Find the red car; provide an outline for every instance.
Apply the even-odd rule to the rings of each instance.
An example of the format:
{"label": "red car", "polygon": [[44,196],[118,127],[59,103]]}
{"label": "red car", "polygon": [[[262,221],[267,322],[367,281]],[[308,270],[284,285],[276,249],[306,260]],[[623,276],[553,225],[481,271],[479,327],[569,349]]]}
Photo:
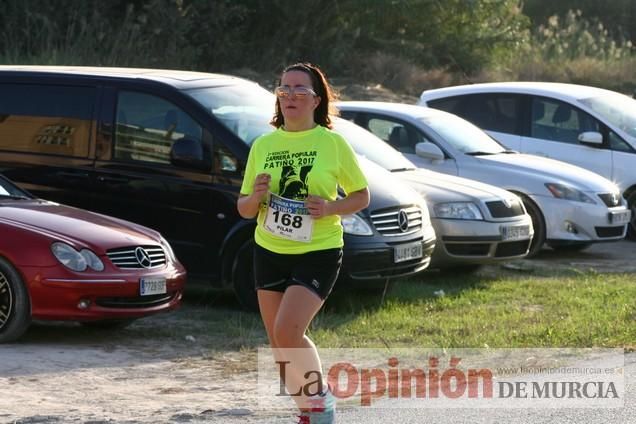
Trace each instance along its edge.
{"label": "red car", "polygon": [[26,331],[32,319],[45,320],[71,320],[102,327],[123,327],[137,318],[174,309],[180,305],[187,272],[176,258],[169,244],[157,231],[129,222],[35,198],[0,175],[0,342],[9,342],[17,339]]}

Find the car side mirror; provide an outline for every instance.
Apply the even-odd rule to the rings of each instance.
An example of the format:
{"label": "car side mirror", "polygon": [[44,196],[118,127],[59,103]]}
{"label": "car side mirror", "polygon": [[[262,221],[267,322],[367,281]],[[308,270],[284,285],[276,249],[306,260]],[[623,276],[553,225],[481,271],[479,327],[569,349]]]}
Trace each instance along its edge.
{"label": "car side mirror", "polygon": [[193,139],[185,138],[181,138],[174,142],[170,152],[170,160],[172,165],[184,168],[190,168],[203,171],[209,171],[211,168],[211,161],[206,156],[201,142]]}
{"label": "car side mirror", "polygon": [[446,158],[442,150],[436,145],[430,142],[420,142],[415,145],[415,151],[417,156],[427,159],[435,161],[436,160],[442,160]]}
{"label": "car side mirror", "polygon": [[583,144],[588,144],[597,146],[603,144],[603,138],[601,133],[593,131],[586,132],[580,133],[578,137],[578,141]]}

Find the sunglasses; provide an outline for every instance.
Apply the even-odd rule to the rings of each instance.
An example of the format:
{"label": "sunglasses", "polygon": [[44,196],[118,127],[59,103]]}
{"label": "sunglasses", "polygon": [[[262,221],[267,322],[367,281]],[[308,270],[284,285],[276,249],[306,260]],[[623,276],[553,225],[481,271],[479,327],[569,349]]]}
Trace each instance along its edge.
{"label": "sunglasses", "polygon": [[274,91],[276,96],[280,99],[286,99],[291,98],[300,99],[304,99],[311,95],[312,96],[316,96],[315,91],[310,88],[302,86],[294,87],[280,86],[276,87]]}

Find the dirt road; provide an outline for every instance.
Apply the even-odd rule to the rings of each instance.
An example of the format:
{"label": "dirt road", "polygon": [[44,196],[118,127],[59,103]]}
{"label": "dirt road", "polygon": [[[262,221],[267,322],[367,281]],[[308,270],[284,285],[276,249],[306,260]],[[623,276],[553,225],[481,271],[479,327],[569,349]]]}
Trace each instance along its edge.
{"label": "dirt road", "polygon": [[579,252],[557,252],[545,247],[534,259],[526,259],[513,263],[512,265],[518,263],[531,268],[556,269],[576,269],[582,271],[586,271],[593,270],[599,272],[636,272],[636,242],[626,241],[603,243],[595,244],[583,251]]}
{"label": "dirt road", "polygon": [[[175,313],[143,319],[120,333],[95,332],[72,324],[35,325],[18,344],[0,346],[0,423],[154,423],[226,421],[247,422],[262,419],[264,413],[257,408],[258,400],[255,396],[256,376],[256,359],[253,350],[215,349],[215,334],[210,334],[205,324],[209,305],[187,305]],[[525,273],[535,268],[595,270],[599,272],[636,272],[636,242],[619,242],[593,246],[588,251],[567,254],[544,250],[537,259],[516,261],[505,266]]]}

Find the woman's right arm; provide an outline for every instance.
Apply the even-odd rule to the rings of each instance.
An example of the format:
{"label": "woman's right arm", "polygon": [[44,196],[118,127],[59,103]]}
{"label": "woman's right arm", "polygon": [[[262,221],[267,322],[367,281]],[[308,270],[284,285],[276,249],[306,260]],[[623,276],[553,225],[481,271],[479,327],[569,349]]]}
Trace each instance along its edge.
{"label": "woman's right arm", "polygon": [[237,207],[240,215],[244,218],[249,219],[256,217],[259,211],[260,205],[264,196],[268,193],[271,177],[268,173],[257,174],[255,179],[252,193],[249,195],[240,195],[237,203]]}

